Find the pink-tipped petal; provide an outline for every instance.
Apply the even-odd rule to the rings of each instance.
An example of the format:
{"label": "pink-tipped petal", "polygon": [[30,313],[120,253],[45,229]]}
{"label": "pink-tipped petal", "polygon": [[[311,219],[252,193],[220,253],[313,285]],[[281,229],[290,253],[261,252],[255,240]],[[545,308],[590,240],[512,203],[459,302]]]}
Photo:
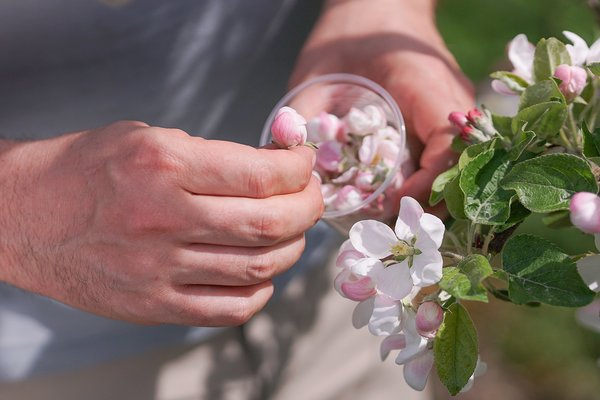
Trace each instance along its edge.
{"label": "pink-tipped petal", "polygon": [[434,356],[432,351],[428,351],[418,357],[406,363],[403,370],[404,379],[411,388],[418,391],[423,391],[425,387],[434,362]]}
{"label": "pink-tipped petal", "polygon": [[338,210],[349,210],[360,206],[360,205],[366,196],[361,190],[351,185],[346,185],[340,189],[337,193],[336,199],[333,203],[334,208]]}
{"label": "pink-tipped petal", "polygon": [[532,78],[533,63],[535,50],[535,46],[529,42],[525,34],[519,34],[509,43],[508,54],[509,59],[513,65],[515,73],[530,82]]}
{"label": "pink-tipped petal", "polygon": [[559,87],[560,90],[568,100],[572,100],[582,92],[586,85],[587,81],[587,73],[583,68],[576,66],[571,66],[566,64],[562,64],[557,67],[554,74],[555,77],[561,80]]}
{"label": "pink-tipped petal", "polygon": [[363,301],[373,296],[377,293],[373,280],[369,277],[358,277],[350,276],[350,278],[341,283],[340,289],[344,296],[349,299],[355,301]]}
{"label": "pink-tipped petal", "polygon": [[336,260],[336,266],[342,268],[349,268],[353,265],[358,261],[366,257],[363,254],[356,250],[346,250],[341,252],[340,252]]}
{"label": "pink-tipped petal", "polygon": [[342,146],[339,142],[335,141],[327,141],[320,144],[318,149],[316,153],[317,157],[317,166],[326,171],[333,172],[337,172],[339,169],[341,160],[343,156],[342,151]]}

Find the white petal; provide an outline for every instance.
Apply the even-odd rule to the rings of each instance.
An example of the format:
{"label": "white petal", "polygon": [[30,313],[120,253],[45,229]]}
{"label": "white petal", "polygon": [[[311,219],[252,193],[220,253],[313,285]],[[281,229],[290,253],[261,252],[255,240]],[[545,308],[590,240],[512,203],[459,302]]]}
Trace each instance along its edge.
{"label": "white petal", "polygon": [[408,385],[415,390],[420,391],[424,390],[426,383],[434,362],[434,356],[432,351],[428,351],[420,356],[406,363],[403,372],[404,378]]}
{"label": "white petal", "polygon": [[571,57],[573,65],[581,66],[585,63],[589,50],[587,43],[578,35],[572,32],[568,31],[563,31],[563,35],[573,43],[572,45],[568,44],[567,43],[566,47]]}
{"label": "white petal", "polygon": [[383,362],[386,359],[391,351],[394,350],[402,349],[406,346],[406,342],[405,338],[403,334],[393,334],[395,335],[390,335],[386,337],[382,342],[380,346],[380,355]]}
{"label": "white petal", "polygon": [[397,333],[401,330],[402,308],[401,302],[393,300],[382,295],[376,295],[374,303],[373,312],[369,321],[368,328],[372,335],[379,336],[385,336]]}
{"label": "white petal", "polygon": [[379,259],[371,258],[363,258],[358,260],[353,264],[349,266],[351,272],[357,275],[365,276],[376,277],[380,271],[384,269],[383,263]]}
{"label": "white petal", "polygon": [[586,58],[586,63],[589,64],[593,63],[600,62],[600,39],[598,39],[590,48]]}
{"label": "white petal", "polygon": [[406,347],[400,351],[395,361],[398,364],[404,364],[420,355],[427,350],[428,341],[419,335],[416,328],[416,316],[413,310],[406,307],[403,314],[403,331],[406,341]]}
{"label": "white petal", "polygon": [[532,76],[533,63],[535,48],[533,44],[529,42],[525,34],[519,34],[509,43],[508,56],[515,69],[515,73],[520,76],[529,81],[531,80]]}
{"label": "white petal", "polygon": [[352,250],[356,250],[349,239],[348,239],[344,241],[340,247],[339,252],[340,253],[342,253],[344,251]]}
{"label": "white petal", "polygon": [[593,255],[581,259],[577,261],[577,269],[583,280],[588,287],[592,290],[596,292],[600,292],[600,255]]}
{"label": "white petal", "polygon": [[359,329],[367,325],[372,314],[374,305],[374,298],[370,298],[357,304],[357,305],[354,309],[352,316],[352,323],[354,328]]}
{"label": "white petal", "polygon": [[395,232],[398,238],[405,240],[411,240],[420,227],[420,220],[424,212],[422,207],[416,200],[411,197],[406,196],[401,199],[399,214],[395,228]]}
{"label": "white petal", "polygon": [[377,153],[377,149],[379,144],[379,139],[374,135],[369,135],[364,137],[358,155],[359,155],[359,159],[362,163],[366,165],[370,165],[375,157]]}
{"label": "white petal", "polygon": [[355,223],[348,234],[352,243],[357,250],[370,257],[380,258],[384,258],[391,255],[391,249],[398,241],[396,236],[390,227],[381,222],[373,220],[366,220]]}
{"label": "white petal", "polygon": [[395,300],[401,300],[411,293],[413,287],[413,283],[410,271],[406,262],[390,265],[376,272],[376,276],[374,277],[377,283],[377,290],[382,293]]}
{"label": "white petal", "polygon": [[435,244],[437,250],[441,245],[444,237],[445,227],[442,221],[437,217],[431,214],[424,213],[420,220],[420,231],[418,235],[419,237],[423,234],[426,234]]}
{"label": "white petal", "polygon": [[421,254],[413,257],[413,264],[410,269],[414,286],[425,287],[430,286],[437,283],[441,279],[443,262],[441,254],[439,251],[425,251]]}

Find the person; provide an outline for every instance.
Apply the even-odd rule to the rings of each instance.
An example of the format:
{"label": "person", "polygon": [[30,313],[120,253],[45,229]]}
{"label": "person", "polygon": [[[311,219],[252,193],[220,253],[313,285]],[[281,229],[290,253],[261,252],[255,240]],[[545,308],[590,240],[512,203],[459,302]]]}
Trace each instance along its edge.
{"label": "person", "polygon": [[[331,295],[331,269],[324,266],[341,240],[321,225],[309,232],[304,257],[305,233],[318,219],[323,209],[318,184],[310,174],[315,153],[304,147],[287,150],[259,149],[246,145],[258,142],[258,127],[280,94],[292,67],[290,85],[330,72],[352,72],[375,80],[391,92],[402,110],[409,130],[421,142],[419,169],[403,186],[402,193],[425,201],[432,179],[453,160],[449,147],[453,134],[445,116],[451,111],[466,109],[473,103],[472,91],[435,27],[435,0],[333,0],[308,2],[255,0],[161,2],[157,0],[52,1],[10,0],[0,4],[0,47],[5,60],[0,67],[0,130],[5,139],[0,142],[0,226],[0,352],[0,398],[212,398],[360,398],[407,389],[389,374],[401,373],[397,367],[377,367],[376,350],[356,347],[367,334],[350,328],[350,304]],[[322,373],[335,367],[348,373],[327,380]],[[274,290],[273,279],[281,282],[274,300],[261,312]],[[294,55],[311,25],[311,31],[293,66]]]}

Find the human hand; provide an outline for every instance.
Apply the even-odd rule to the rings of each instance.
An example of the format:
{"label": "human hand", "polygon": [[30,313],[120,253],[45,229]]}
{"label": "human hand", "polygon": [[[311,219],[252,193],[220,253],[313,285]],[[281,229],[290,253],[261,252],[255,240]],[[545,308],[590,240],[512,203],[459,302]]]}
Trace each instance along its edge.
{"label": "human hand", "polygon": [[417,144],[412,154],[419,156],[419,170],[403,183],[399,196],[409,195],[426,204],[429,196],[431,185],[436,176],[451,166],[455,157],[450,148],[450,143],[455,135],[447,117],[452,111],[472,108],[474,103],[472,85],[461,72],[454,59],[447,49],[435,26],[434,15],[434,0],[329,0],[322,14],[300,55],[290,83],[294,86],[309,78],[327,73],[344,72],[357,74],[370,78],[387,89],[398,103],[407,124],[407,131]]}
{"label": "human hand", "polygon": [[179,130],[158,128],[135,122],[120,122],[106,127],[37,142],[3,143],[0,149],[0,189],[4,196],[0,209],[0,280],[99,315],[141,323],[169,323],[204,326],[238,325],[244,322],[265,305],[273,290],[270,279],[296,262],[304,248],[304,232],[318,220],[323,208],[319,185],[311,175],[314,151],[306,147],[281,150],[256,149],[238,144],[191,137]]}

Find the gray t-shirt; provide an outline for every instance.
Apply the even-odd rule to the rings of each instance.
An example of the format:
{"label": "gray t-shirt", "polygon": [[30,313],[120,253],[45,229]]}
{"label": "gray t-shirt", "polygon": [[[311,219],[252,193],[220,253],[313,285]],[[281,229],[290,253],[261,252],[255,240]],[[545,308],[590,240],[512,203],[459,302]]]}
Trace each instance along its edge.
{"label": "gray t-shirt", "polygon": [[[141,120],[152,125],[181,128],[194,135],[257,144],[262,124],[275,102],[282,94],[295,57],[318,9],[319,1],[269,0],[2,0],[0,7],[0,138],[41,139],[67,132],[98,127],[120,119]],[[212,333],[209,328],[188,328],[175,326],[145,327],[98,317],[0,283],[0,381],[23,378],[48,372],[80,367],[116,357],[140,352],[163,344],[186,340],[198,340]],[[322,242],[323,229],[313,231],[313,243]],[[312,250],[301,264],[307,264],[306,258],[324,256]]]}

